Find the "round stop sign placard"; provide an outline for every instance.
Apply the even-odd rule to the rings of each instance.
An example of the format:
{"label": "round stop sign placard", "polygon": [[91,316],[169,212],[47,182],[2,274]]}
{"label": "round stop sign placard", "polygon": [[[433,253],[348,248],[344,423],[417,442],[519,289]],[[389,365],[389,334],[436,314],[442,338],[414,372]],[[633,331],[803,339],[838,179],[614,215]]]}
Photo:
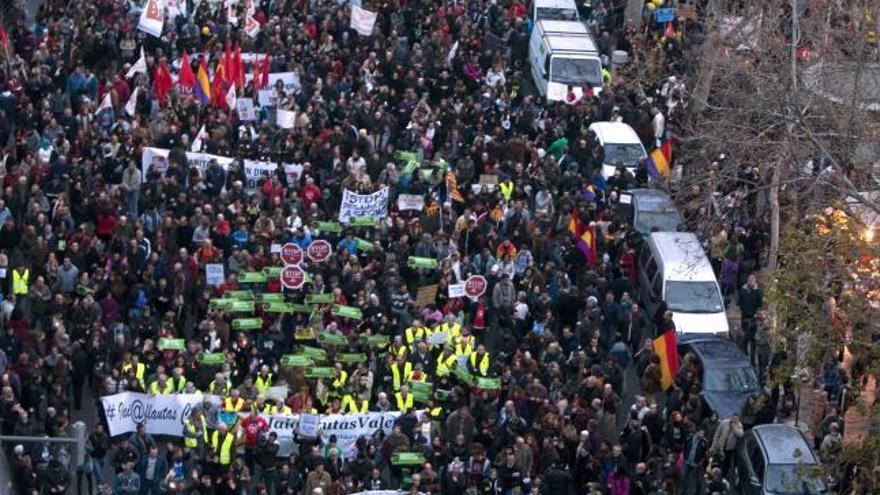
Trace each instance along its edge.
{"label": "round stop sign placard", "polygon": [[303,251],[299,246],[293,243],[286,243],[281,247],[280,257],[285,264],[292,265],[298,265],[303,260]]}
{"label": "round stop sign placard", "polygon": [[299,289],[304,284],[305,278],[305,272],[299,266],[293,265],[283,268],[281,275],[281,282],[284,287],[290,289]]}
{"label": "round stop sign placard", "polygon": [[324,261],[330,257],[332,253],[332,248],[329,242],[325,240],[315,240],[307,247],[307,254],[310,260],[316,262],[320,262]]}
{"label": "round stop sign placard", "polygon": [[485,278],[479,275],[472,275],[465,281],[465,293],[470,297],[475,298],[481,296],[486,292],[488,284]]}

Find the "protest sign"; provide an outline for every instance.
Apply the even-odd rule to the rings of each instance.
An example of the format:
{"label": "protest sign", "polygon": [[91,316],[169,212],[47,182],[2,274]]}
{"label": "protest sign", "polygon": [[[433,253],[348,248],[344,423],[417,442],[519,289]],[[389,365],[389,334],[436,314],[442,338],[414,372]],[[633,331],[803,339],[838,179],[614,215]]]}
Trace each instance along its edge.
{"label": "protest sign", "polygon": [[304,168],[302,164],[284,164],[283,168],[287,181],[288,186],[292,187],[297,184],[302,174]]}
{"label": "protest sign", "polygon": [[246,180],[245,188],[250,194],[257,190],[260,179],[263,178],[263,174],[267,173],[270,178],[274,175],[277,165],[276,163],[255,161],[251,160],[244,160],[243,164]]}
{"label": "protest sign", "polygon": [[296,114],[294,111],[279,109],[276,112],[276,123],[280,128],[285,129],[290,129],[295,126]]}
{"label": "protest sign", "polygon": [[221,285],[225,282],[224,265],[219,263],[210,263],[205,265],[206,283],[211,286],[217,286]]}
{"label": "protest sign", "polygon": [[318,435],[318,431],[320,420],[320,416],[311,414],[300,414],[297,429],[297,433],[303,437],[312,438],[316,438]]}
{"label": "protest sign", "polygon": [[255,299],[254,293],[250,290],[232,290],[224,292],[223,296],[226,299],[233,299],[241,301],[251,301]]}
{"label": "protest sign", "polygon": [[348,339],[343,335],[335,333],[329,332],[322,332],[317,334],[317,342],[322,345],[348,345]]}
{"label": "protest sign", "polygon": [[408,257],[408,266],[411,268],[434,269],[438,268],[438,263],[437,259],[433,258],[429,258],[413,256]]}
{"label": "protest sign", "polygon": [[[145,183],[148,179],[147,175],[151,169],[159,173],[164,175],[168,167],[167,159],[168,161],[169,150],[160,148],[147,147],[143,149],[142,156],[142,179]],[[204,153],[190,152],[186,152],[186,156],[189,167],[197,169],[202,172],[206,171],[212,160],[216,160],[218,164],[222,167],[224,171],[228,171],[230,165],[233,161],[232,158]]]}
{"label": "protest sign", "polygon": [[316,221],[315,228],[321,232],[338,233],[342,231],[342,227],[340,223],[336,222],[320,221]]}
{"label": "protest sign", "polygon": [[312,360],[309,356],[305,355],[283,355],[280,362],[281,366],[292,367],[307,367],[312,365]]}
{"label": "protest sign", "polygon": [[254,121],[258,118],[254,107],[253,98],[238,98],[237,103],[237,110],[240,121]]}
{"label": "protest sign", "polygon": [[258,93],[258,101],[261,106],[274,106],[277,104],[275,86],[278,80],[283,81],[285,94],[292,94],[295,90],[301,86],[299,75],[295,72],[285,72],[283,73],[270,73],[268,79],[268,89],[261,89]]}
{"label": "protest sign", "polygon": [[439,285],[435,284],[421,287],[418,290],[416,301],[415,303],[417,307],[422,307],[432,303],[434,303],[438,291]]}
{"label": "protest sign", "polygon": [[246,318],[236,319],[232,321],[232,330],[250,330],[260,328],[262,325],[262,318],[257,317],[255,318]]}
{"label": "protest sign", "polygon": [[238,283],[265,283],[267,279],[266,274],[262,272],[246,272],[238,274]]}
{"label": "protest sign", "polygon": [[362,313],[360,309],[356,307],[340,305],[337,304],[332,307],[331,314],[334,316],[336,316],[349,319],[358,320],[362,319]]}
{"label": "protest sign", "polygon": [[377,13],[368,11],[356,6],[352,6],[350,27],[360,35],[365,36],[371,36],[377,17]]}
{"label": "protest sign", "polygon": [[185,350],[185,339],[160,338],[158,344],[158,349],[163,350]]}
{"label": "protest sign", "polygon": [[[147,3],[141,13],[137,28],[155,37],[161,37],[164,24],[164,9],[161,0],[148,0]],[[374,16],[375,23],[375,13]]]}
{"label": "protest sign", "polygon": [[377,219],[384,218],[387,214],[389,195],[389,189],[386,187],[374,193],[370,194],[358,194],[347,189],[344,190],[340,208],[338,220],[343,223],[348,223],[351,217],[364,217],[371,216]]}
{"label": "protest sign", "polygon": [[420,210],[424,209],[425,203],[425,198],[421,195],[399,194],[397,203],[399,211],[416,210]]}
{"label": "protest sign", "polygon": [[448,285],[448,297],[451,298],[463,297],[466,295],[465,290],[465,283],[459,283],[457,284],[452,284]]}
{"label": "protest sign", "polygon": [[307,304],[332,304],[334,301],[333,294],[329,293],[324,293],[320,294],[309,294],[306,299]]}
{"label": "protest sign", "polygon": [[114,436],[135,432],[138,423],[145,423],[147,434],[156,435],[182,436],[184,422],[188,417],[192,409],[206,399],[214,402],[219,408],[219,398],[197,394],[182,394],[160,395],[153,396],[139,393],[125,392],[102,397],[100,400],[107,423],[109,435]]}

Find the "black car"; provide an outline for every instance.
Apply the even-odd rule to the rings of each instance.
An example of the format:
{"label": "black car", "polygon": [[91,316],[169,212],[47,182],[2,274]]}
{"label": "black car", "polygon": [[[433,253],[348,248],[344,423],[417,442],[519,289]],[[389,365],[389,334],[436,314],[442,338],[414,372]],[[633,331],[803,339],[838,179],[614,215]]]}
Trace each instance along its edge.
{"label": "black car", "polygon": [[719,337],[697,337],[679,343],[679,354],[683,356],[690,351],[701,361],[702,374],[700,378],[703,398],[710,409],[718,413],[719,417],[723,419],[741,413],[748,398],[760,391],[760,383],[756,372],[745,354],[730,340]]}

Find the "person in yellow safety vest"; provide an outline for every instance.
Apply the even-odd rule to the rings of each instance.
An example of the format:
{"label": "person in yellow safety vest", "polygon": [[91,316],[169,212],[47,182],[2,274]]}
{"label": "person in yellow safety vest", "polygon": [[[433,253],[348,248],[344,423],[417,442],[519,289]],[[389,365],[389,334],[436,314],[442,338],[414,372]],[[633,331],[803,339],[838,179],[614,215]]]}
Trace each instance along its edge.
{"label": "person in yellow safety vest", "polygon": [[155,381],[152,382],[149,387],[149,393],[152,395],[170,395],[175,393],[176,391],[174,384],[170,381],[164,373],[160,373]]}
{"label": "person in yellow safety vest", "polygon": [[348,413],[352,414],[368,412],[369,404],[368,400],[361,400],[359,405],[357,399],[351,394],[347,393],[342,398],[342,403],[341,410],[343,414]]}
{"label": "person in yellow safety vest", "polygon": [[455,352],[457,356],[469,356],[474,350],[474,339],[469,333],[465,328],[458,340],[456,344]]}
{"label": "person in yellow safety vest", "polygon": [[122,365],[122,372],[127,375],[131,370],[134,370],[134,375],[136,379],[140,382],[141,386],[145,389],[144,377],[146,368],[144,364],[140,363],[137,355],[131,355],[130,360]]}
{"label": "person in yellow safety vest", "polygon": [[396,360],[390,365],[392,376],[392,382],[393,390],[396,391],[400,390],[401,384],[409,380],[413,371],[412,363],[405,361],[404,356],[397,356]]}
{"label": "person in yellow safety vest", "polygon": [[513,191],[514,187],[514,183],[509,180],[505,182],[499,182],[499,187],[501,191],[503,197],[506,202],[509,202],[512,196]]}
{"label": "person in yellow safety vest", "polygon": [[186,378],[183,375],[183,369],[179,367],[172,368],[172,375],[170,380],[175,386],[177,393],[183,393],[187,382]]}
{"label": "person in yellow safety vest", "polygon": [[460,337],[461,331],[461,324],[454,320],[454,316],[450,315],[446,318],[449,320],[439,325],[434,329],[434,333],[441,332],[446,332],[447,338],[447,342],[454,342]]}
{"label": "person in yellow safety vest", "polygon": [[233,460],[235,448],[235,431],[229,431],[228,426],[224,423],[219,423],[217,429],[213,433],[211,437],[211,449],[218,458],[220,467],[224,471],[228,470]]}
{"label": "person in yellow safety vest", "polygon": [[391,343],[389,347],[389,352],[392,356],[399,357],[405,357],[408,351],[407,346],[403,342],[403,338],[399,335],[394,337],[392,344]]}
{"label": "person in yellow safety vest", "polygon": [[427,380],[427,374],[424,370],[423,364],[420,362],[415,364],[413,371],[410,377],[409,381],[414,381],[423,382]]}
{"label": "person in yellow safety vest", "polygon": [[28,295],[29,285],[29,269],[23,265],[25,264],[19,263],[17,268],[13,269],[12,274],[12,290],[14,295],[21,297]]}
{"label": "person in yellow safety vest", "polygon": [[342,364],[338,362],[334,366],[334,375],[332,380],[330,383],[330,388],[328,392],[329,397],[341,397],[343,391],[348,382],[349,373],[343,369]]}
{"label": "person in yellow safety vest", "polygon": [[410,327],[405,330],[406,344],[412,346],[416,341],[424,339],[430,336],[433,332],[428,326],[422,326],[420,320],[415,319]]}
{"label": "person in yellow safety vest", "polygon": [[185,386],[183,390],[180,392],[183,394],[191,394],[202,395],[201,391],[195,388],[194,383],[190,381],[188,381]]}
{"label": "person in yellow safety vest", "polygon": [[457,357],[450,346],[445,346],[443,350],[436,360],[436,367],[435,374],[441,378],[450,374],[452,370],[456,365]]}
{"label": "person in yellow safety vest", "polygon": [[268,365],[262,365],[259,373],[254,381],[254,385],[257,390],[257,394],[264,394],[268,388],[272,386],[272,382],[273,376],[269,369]]}
{"label": "person in yellow safety vest", "polygon": [[271,400],[271,402],[267,402],[263,409],[263,413],[270,414],[276,414],[289,415],[293,414],[292,409],[287,405],[282,403],[280,407],[276,405],[274,400]]}
{"label": "person in yellow safety vest", "polygon": [[230,396],[226,397],[222,405],[222,410],[229,412],[241,412],[244,408],[245,404],[245,400],[240,396],[240,392],[236,389],[231,389]]}
{"label": "person in yellow safety vest", "polygon": [[603,85],[610,84],[612,81],[612,73],[605,67],[603,67],[601,72],[602,74]]}
{"label": "person in yellow safety vest", "polygon": [[432,397],[430,397],[427,402],[425,407],[426,411],[432,420],[439,420],[443,413],[443,409],[441,406],[437,405],[436,400]]}
{"label": "person in yellow safety vest", "polygon": [[219,372],[215,374],[215,379],[211,381],[208,387],[208,393],[212,395],[223,396],[229,395],[229,391],[232,389],[232,385],[230,381],[226,379],[223,374]]}
{"label": "person in yellow safety vest", "polygon": [[478,373],[483,376],[487,376],[489,370],[490,364],[489,356],[483,344],[479,344],[475,352],[472,352],[469,357],[470,369],[471,373],[475,374]]}
{"label": "person in yellow safety vest", "polygon": [[408,411],[414,407],[414,396],[409,393],[409,388],[407,385],[403,385],[400,387],[400,391],[395,393],[395,399],[397,410],[404,412]]}
{"label": "person in yellow safety vest", "polygon": [[199,437],[202,437],[205,442],[207,442],[207,424],[205,419],[200,410],[194,410],[190,417],[185,420],[184,427],[185,447],[189,449],[196,449],[199,445]]}

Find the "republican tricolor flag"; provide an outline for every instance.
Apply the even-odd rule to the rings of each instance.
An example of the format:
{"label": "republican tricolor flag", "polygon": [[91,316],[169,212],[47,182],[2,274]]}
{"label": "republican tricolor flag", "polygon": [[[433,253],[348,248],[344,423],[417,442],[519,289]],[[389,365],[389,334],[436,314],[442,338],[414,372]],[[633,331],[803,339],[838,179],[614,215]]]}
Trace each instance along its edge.
{"label": "republican tricolor flag", "polygon": [[660,357],[661,381],[662,388],[666,390],[672,385],[676,374],[679,368],[679,357],[677,347],[676,335],[674,330],[668,330],[653,340],[653,344],[654,352]]}
{"label": "republican tricolor flag", "polygon": [[596,232],[595,225],[586,225],[579,221],[577,217],[577,211],[572,213],[569,224],[569,231],[572,235],[575,243],[584,256],[588,265],[593,266],[596,261]]}

